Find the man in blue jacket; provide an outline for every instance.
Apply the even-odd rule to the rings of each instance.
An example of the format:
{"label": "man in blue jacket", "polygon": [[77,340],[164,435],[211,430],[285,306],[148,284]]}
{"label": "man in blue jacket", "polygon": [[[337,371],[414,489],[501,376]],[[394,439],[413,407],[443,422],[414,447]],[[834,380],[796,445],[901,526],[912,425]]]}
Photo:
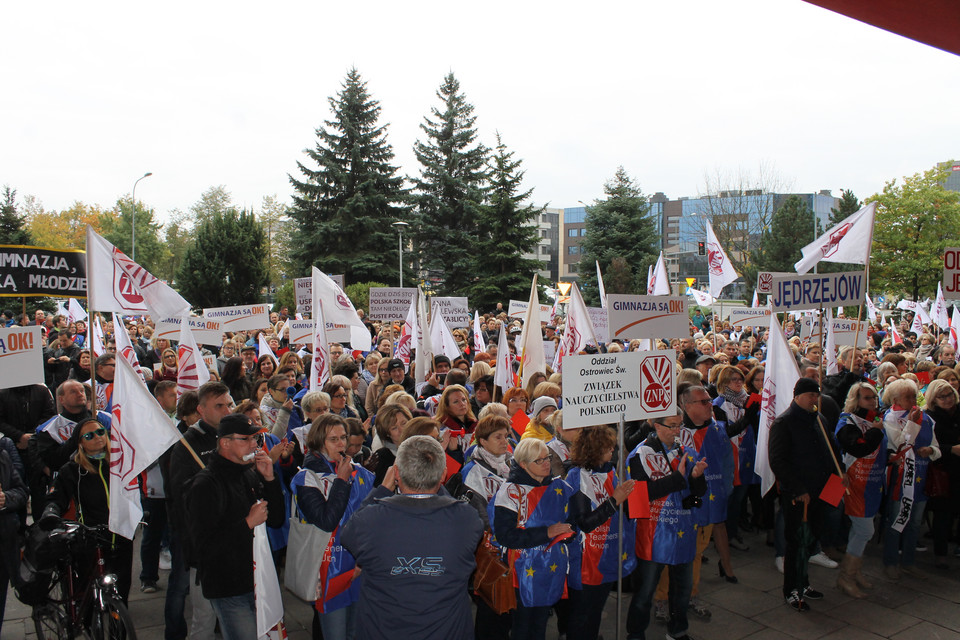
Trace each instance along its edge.
{"label": "man in blue jacket", "polygon": [[401,494],[373,500],[354,514],[344,526],[341,539],[363,572],[359,603],[357,637],[372,640],[407,637],[422,640],[443,640],[472,639],[474,635],[467,585],[475,566],[475,553],[482,535],[483,525],[475,509],[468,503],[438,493],[446,470],[445,454],[440,444],[430,436],[413,436],[404,441],[398,449],[395,470]]}

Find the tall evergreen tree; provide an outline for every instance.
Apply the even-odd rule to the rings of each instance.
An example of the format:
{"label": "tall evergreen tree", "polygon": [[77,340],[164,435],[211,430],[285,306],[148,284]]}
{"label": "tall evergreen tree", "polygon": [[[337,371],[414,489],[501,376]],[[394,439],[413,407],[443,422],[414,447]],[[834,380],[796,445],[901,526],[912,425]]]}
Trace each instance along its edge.
{"label": "tall evergreen tree", "polygon": [[390,164],[395,155],[386,138],[386,125],[379,125],[380,103],[371,97],[356,68],[349,71],[339,93],[328,100],[334,117],[316,130],[317,146],[305,153],[318,168],[313,169],[298,161],[297,166],[303,180],[288,176],[295,191],[289,215],[297,226],[296,240],[292,246],[292,258],[302,276],[314,265],[328,273],[344,274],[346,283],[380,280],[395,272],[393,257],[383,250],[393,245],[397,236],[391,226],[394,221],[403,221],[409,214],[402,177],[396,175],[398,168]]}
{"label": "tall evergreen tree", "polygon": [[16,190],[6,185],[3,191],[2,202],[0,206],[0,244],[23,245],[32,245],[31,235],[26,226],[25,216],[19,214],[16,204]]}
{"label": "tall evergreen tree", "polygon": [[[794,265],[801,257],[801,249],[812,241],[810,225],[798,225],[797,220],[809,221],[814,214],[798,195],[789,195],[773,215],[770,228],[764,231],[761,240],[762,254],[756,255],[755,260],[759,270],[768,271],[790,272],[795,271]],[[752,289],[755,284],[755,276],[753,281],[747,281],[748,288]]]}
{"label": "tall evergreen tree", "polygon": [[861,207],[861,203],[852,190],[844,189],[837,207],[832,209],[829,218],[828,228],[835,225],[859,210]]}
{"label": "tall evergreen tree", "polygon": [[194,307],[209,307],[256,303],[262,300],[262,289],[270,283],[267,265],[267,243],[263,227],[252,212],[230,209],[225,212],[214,212],[197,226],[195,243],[187,249],[179,269],[177,280],[179,291]]}
{"label": "tall evergreen tree", "polygon": [[460,84],[451,72],[446,76],[437,93],[442,107],[431,109],[432,117],[426,117],[421,127],[427,138],[415,144],[414,152],[421,165],[420,177],[415,179],[417,212],[414,228],[414,248],[419,260],[421,274],[431,280],[431,285],[441,294],[461,294],[467,291],[474,279],[475,243],[484,201],[487,177],[485,167],[488,149],[476,141],[474,108],[460,91]]}
{"label": "tall evergreen tree", "polygon": [[539,239],[535,220],[543,209],[524,204],[530,197],[532,190],[520,191],[524,173],[520,168],[521,160],[513,160],[514,152],[508,151],[498,132],[496,151],[489,163],[490,186],[489,204],[480,208],[478,219],[478,234],[470,253],[476,262],[472,270],[476,279],[465,289],[472,307],[483,309],[495,307],[496,303],[511,299],[526,299],[533,273],[543,267],[541,261],[523,256],[536,251]]}
{"label": "tall evergreen tree", "polygon": [[614,258],[622,258],[629,267],[633,284],[633,292],[646,293],[646,270],[656,259],[656,229],[648,201],[634,181],[622,166],[617,169],[614,178],[604,184],[606,199],[586,208],[585,231],[578,270],[580,274],[581,291],[587,304],[599,305],[599,293],[596,279],[595,262],[599,262],[602,271],[606,272]]}

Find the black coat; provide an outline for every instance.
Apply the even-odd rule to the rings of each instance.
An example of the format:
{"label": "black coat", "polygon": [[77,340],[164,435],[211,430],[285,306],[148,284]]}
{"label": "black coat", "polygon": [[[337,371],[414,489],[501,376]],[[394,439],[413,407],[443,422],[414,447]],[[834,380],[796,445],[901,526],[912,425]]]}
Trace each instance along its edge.
{"label": "black coat", "polygon": [[780,485],[781,495],[789,500],[808,493],[813,500],[818,498],[830,475],[836,473],[835,459],[840,462],[839,448],[833,435],[828,432],[829,448],[818,423],[818,417],[826,426],[826,421],[821,414],[808,412],[792,402],[789,408],[774,420],[771,426],[768,445],[770,467]]}
{"label": "black coat", "polygon": [[24,434],[33,434],[38,426],[56,414],[54,400],[49,390],[43,385],[36,384],[0,390],[0,431],[17,444]]}
{"label": "black coat", "polygon": [[[202,469],[182,442],[177,442],[172,448],[166,473],[164,477],[164,487],[168,516],[171,530],[181,542],[185,560],[188,566],[197,567],[194,556],[190,537],[187,533],[188,529],[184,493],[188,483]],[[206,466],[215,454],[217,438],[217,429],[201,421],[186,431],[183,437]],[[165,468],[161,463],[161,474]]]}
{"label": "black coat", "polygon": [[51,489],[47,496],[47,501],[44,514],[53,513],[61,517],[69,510],[72,501],[76,507],[76,520],[90,526],[109,524],[109,501],[107,491],[110,481],[109,463],[105,460],[91,461],[95,470],[91,472],[83,468],[75,461],[71,460],[64,465],[56,475]]}

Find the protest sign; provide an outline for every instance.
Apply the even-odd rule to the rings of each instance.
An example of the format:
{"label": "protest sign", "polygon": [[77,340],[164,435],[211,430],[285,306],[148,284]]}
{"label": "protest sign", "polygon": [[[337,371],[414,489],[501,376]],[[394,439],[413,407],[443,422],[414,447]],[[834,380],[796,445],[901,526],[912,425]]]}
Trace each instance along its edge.
{"label": "protest sign", "polygon": [[267,329],[270,325],[269,314],[269,305],[264,304],[256,305],[243,305],[232,307],[224,307],[204,309],[204,317],[213,320],[219,320],[223,331],[230,332],[245,330]]}
{"label": "protest sign", "polygon": [[953,300],[960,299],[960,248],[946,248],[944,255],[944,266],[942,279],[944,296]]}
{"label": "protest sign", "polygon": [[[525,301],[510,300],[508,308],[508,316],[511,320],[524,319],[529,302]],[[540,321],[543,323],[549,323],[552,307],[552,305],[539,305],[540,315]],[[561,303],[569,302],[569,297],[565,300],[561,300]]]}
{"label": "protest sign", "polygon": [[687,311],[687,301],[684,297],[625,295],[621,294],[607,294],[607,305],[610,338],[629,339],[689,337],[689,317]]}
{"label": "protest sign", "polygon": [[[304,315],[312,313],[312,277],[294,278],[294,284],[296,311]],[[334,281],[342,291],[344,288],[344,275],[328,275],[328,277]]]}
{"label": "protest sign", "polygon": [[773,312],[784,312],[861,304],[866,290],[864,271],[821,274],[799,275],[794,274],[774,277],[769,301]]}
{"label": "protest sign", "polygon": [[290,320],[289,324],[290,330],[288,339],[290,344],[301,344],[305,345],[312,342],[315,323],[313,320]]}
{"label": "protest sign", "polygon": [[85,298],[87,294],[85,252],[72,250],[62,251],[47,248],[15,245],[0,245],[0,295],[5,297],[44,296]]}
{"label": "protest sign", "polygon": [[769,308],[738,308],[740,307],[731,310],[729,318],[731,325],[738,327],[765,327],[769,325],[770,312]]}
{"label": "protest sign", "polygon": [[[189,317],[187,322],[197,344],[212,345],[218,347],[222,344],[224,330],[221,321],[207,318],[195,317]],[[168,317],[158,321],[155,326],[154,335],[159,338],[163,338],[175,342],[179,341],[182,318],[176,317]]]}
{"label": "protest sign", "polygon": [[42,328],[38,326],[29,327],[14,327],[7,329],[0,329],[0,388],[9,388],[44,383],[43,341]]}
{"label": "protest sign", "polygon": [[[830,325],[833,329],[836,346],[853,346],[857,333],[857,321],[850,319],[833,319]],[[804,316],[798,322],[801,340],[818,344],[821,340],[821,323],[819,318],[810,316]],[[867,341],[866,322],[859,322],[859,347],[867,347]]]}
{"label": "protest sign", "polygon": [[[468,307],[468,301],[467,297],[432,297],[430,301],[431,317],[438,313],[440,314],[451,329],[470,326],[472,319]],[[407,306],[403,311],[404,318],[409,307],[409,300]]]}
{"label": "protest sign", "polygon": [[606,343],[610,341],[607,309],[603,308],[586,307],[587,311],[591,321],[597,341],[601,343]]}
{"label": "protest sign", "polygon": [[383,288],[378,287],[369,289],[369,318],[374,321],[393,322],[402,322],[406,317],[411,303],[417,294],[417,288]]}

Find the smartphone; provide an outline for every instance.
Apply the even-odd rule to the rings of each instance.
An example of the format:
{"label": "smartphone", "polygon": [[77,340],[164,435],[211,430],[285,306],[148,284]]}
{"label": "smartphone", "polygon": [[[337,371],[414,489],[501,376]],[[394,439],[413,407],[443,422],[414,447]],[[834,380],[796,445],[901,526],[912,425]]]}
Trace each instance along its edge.
{"label": "smartphone", "polygon": [[440,373],[442,374],[437,374],[437,378],[439,382],[441,385],[445,384],[446,373]]}

